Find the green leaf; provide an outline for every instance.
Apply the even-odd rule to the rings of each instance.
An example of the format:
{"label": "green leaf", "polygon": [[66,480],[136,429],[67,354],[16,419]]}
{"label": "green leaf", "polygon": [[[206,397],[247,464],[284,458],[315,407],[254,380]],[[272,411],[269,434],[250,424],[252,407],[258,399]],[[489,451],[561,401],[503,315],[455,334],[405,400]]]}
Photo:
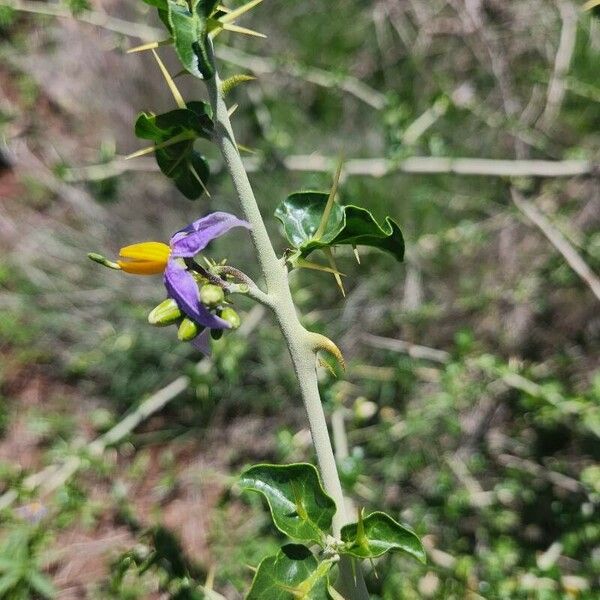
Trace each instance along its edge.
{"label": "green leaf", "polygon": [[[199,138],[210,138],[212,127],[211,108],[203,102],[190,102],[185,109],[176,109],[160,115],[144,112],[139,115],[135,125],[135,132],[138,137],[153,141],[155,145],[160,147],[155,150],[155,157],[162,172],[174,181],[177,188],[189,199],[197,199],[205,190],[209,175],[209,167],[205,157],[194,150],[194,141]],[[169,144],[170,140],[176,143]]]}
{"label": "green leaf", "polygon": [[49,578],[38,572],[34,571],[28,575],[28,583],[39,595],[47,599],[50,599],[56,597],[57,593]]}
{"label": "green leaf", "polygon": [[292,538],[322,543],[324,536],[329,532],[336,509],[335,502],[326,493],[322,487],[317,469],[306,462],[286,465],[275,465],[265,464],[253,466],[242,474],[240,484],[242,488],[255,491],[264,495],[268,503],[274,523],[279,530]]}
{"label": "green leaf", "polygon": [[139,114],[135,124],[135,136],[145,139],[151,140],[157,143],[163,142],[183,132],[188,132],[191,138],[198,137],[210,139],[213,126],[212,119],[212,112],[210,106],[203,102],[196,101],[187,103],[187,108],[176,109],[159,115],[147,112],[143,112]]}
{"label": "green leaf", "polygon": [[349,524],[343,527],[341,533],[342,541],[346,543],[345,548],[340,552],[360,558],[375,558],[391,551],[402,551],[422,562],[426,562],[425,552],[422,543],[416,534],[408,528],[400,524],[384,512],[374,512],[357,523]]}
{"label": "green leaf", "polygon": [[198,2],[197,9],[202,11],[205,17],[209,17],[215,10],[219,3],[219,0],[199,0]]}
{"label": "green leaf", "polygon": [[3,595],[7,593],[12,590],[19,584],[20,580],[20,575],[19,571],[15,570],[0,577],[0,597],[10,597],[7,595]]}
{"label": "green leaf", "polygon": [[211,79],[215,73],[207,52],[208,38],[208,25],[206,11],[213,3],[200,0],[196,0],[191,11],[187,3],[183,0],[178,1],[168,0],[168,16],[176,52],[184,68],[192,74],[201,79]]}
{"label": "green leaf", "polygon": [[386,217],[383,225],[378,224],[372,214],[367,209],[350,205],[345,207],[346,224],[340,235],[334,240],[334,245],[343,244],[360,245],[374,247],[392,254],[398,261],[402,261],[404,257],[404,241],[400,228],[390,217]]}
{"label": "green leaf", "polygon": [[302,545],[289,544],[282,547],[276,555],[264,559],[259,566],[246,600],[326,600],[328,596],[328,573],[331,567],[331,563],[326,561],[319,564],[317,560],[308,548]]}
{"label": "green leaf", "polygon": [[160,10],[167,10],[167,0],[143,0],[145,3]]}
{"label": "green leaf", "polygon": [[276,208],[275,215],[283,224],[286,237],[293,246],[304,250],[303,257],[314,249],[331,245],[337,236],[342,232],[345,223],[344,208],[337,203],[334,204],[323,234],[320,240],[315,240],[314,237],[319,226],[328,197],[328,193],[309,191],[307,192],[300,192],[292,194]]}
{"label": "green leaf", "polygon": [[167,148],[160,149],[155,152],[157,162],[162,172],[173,180],[179,191],[192,201],[199,198],[206,189],[206,184],[209,178],[209,167],[206,158],[193,149],[193,144],[188,143],[184,144],[176,144]]}
{"label": "green leaf", "polygon": [[334,203],[321,237],[315,238],[330,194],[322,192],[300,192],[291,195],[276,208],[275,215],[283,224],[285,236],[292,246],[297,249],[300,257],[305,258],[315,249],[344,245],[361,245],[374,247],[392,254],[398,261],[402,261],[404,256],[404,242],[400,227],[388,216],[383,225],[379,224],[370,212],[363,208],[351,205],[344,206]]}

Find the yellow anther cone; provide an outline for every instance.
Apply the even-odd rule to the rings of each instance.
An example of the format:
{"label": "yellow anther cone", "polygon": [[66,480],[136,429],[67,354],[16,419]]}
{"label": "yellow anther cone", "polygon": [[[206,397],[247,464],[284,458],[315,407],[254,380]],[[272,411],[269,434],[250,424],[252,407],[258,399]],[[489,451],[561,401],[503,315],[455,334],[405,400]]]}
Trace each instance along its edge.
{"label": "yellow anther cone", "polygon": [[133,274],[146,275],[160,274],[165,270],[171,251],[169,246],[161,242],[143,242],[121,248],[119,256],[127,260],[119,260],[117,263],[123,271]]}

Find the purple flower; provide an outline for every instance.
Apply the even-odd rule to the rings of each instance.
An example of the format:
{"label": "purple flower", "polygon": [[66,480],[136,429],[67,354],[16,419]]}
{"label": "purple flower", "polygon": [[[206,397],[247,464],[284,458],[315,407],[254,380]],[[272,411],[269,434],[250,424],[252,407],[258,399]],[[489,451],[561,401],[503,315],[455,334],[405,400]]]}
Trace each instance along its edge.
{"label": "purple flower", "polygon": [[212,240],[217,238],[228,232],[232,227],[244,227],[250,229],[250,224],[228,213],[222,212],[214,212],[194,222],[177,232],[171,237],[170,244],[172,251],[172,257],[179,258],[193,257],[204,249]]}
{"label": "purple flower", "polygon": [[135,274],[153,274],[164,273],[164,281],[169,297],[173,298],[181,311],[198,325],[213,329],[227,329],[231,326],[225,321],[212,313],[200,302],[198,284],[193,274],[184,263],[184,259],[190,259],[206,248],[209,243],[227,232],[234,227],[250,228],[250,224],[226,212],[214,212],[196,221],[172,235],[169,245],[158,242],[144,242],[122,248],[119,255],[125,260],[119,260],[117,264],[124,271]]}

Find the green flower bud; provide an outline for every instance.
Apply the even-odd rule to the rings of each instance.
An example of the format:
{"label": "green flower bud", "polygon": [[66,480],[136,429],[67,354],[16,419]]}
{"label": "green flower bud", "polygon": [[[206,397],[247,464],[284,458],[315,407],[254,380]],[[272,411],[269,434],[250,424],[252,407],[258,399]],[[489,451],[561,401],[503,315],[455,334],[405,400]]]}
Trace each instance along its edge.
{"label": "green flower bud", "polygon": [[148,321],[151,325],[160,326],[166,326],[172,324],[178,320],[183,316],[175,301],[175,300],[168,298],[155,307],[148,315]]}
{"label": "green flower bud", "polygon": [[223,330],[221,329],[211,329],[210,332],[211,337],[215,340],[219,340],[222,336],[223,334]]}
{"label": "green flower bud", "polygon": [[178,339],[181,341],[187,342],[192,340],[204,329],[186,317],[182,321],[179,327],[178,332]]}
{"label": "green flower bud", "polygon": [[111,261],[105,257],[97,253],[88,253],[88,258],[93,261],[106,267],[116,270],[121,270],[120,265],[113,261]]}
{"label": "green flower bud", "polygon": [[239,315],[234,309],[230,307],[225,307],[221,312],[219,316],[224,320],[229,323],[232,329],[236,329],[240,327],[241,323],[241,320]]}
{"label": "green flower bud", "polygon": [[215,307],[222,303],[225,298],[223,289],[219,286],[214,284],[206,284],[201,287],[200,292],[200,299],[203,304],[208,307]]}

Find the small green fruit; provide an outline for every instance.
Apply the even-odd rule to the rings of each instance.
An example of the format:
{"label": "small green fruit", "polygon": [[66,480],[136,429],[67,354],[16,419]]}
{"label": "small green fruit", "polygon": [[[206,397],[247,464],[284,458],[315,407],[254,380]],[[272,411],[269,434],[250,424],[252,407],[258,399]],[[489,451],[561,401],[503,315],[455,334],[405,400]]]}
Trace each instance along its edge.
{"label": "small green fruit", "polygon": [[182,321],[179,327],[178,332],[178,340],[186,342],[193,340],[201,331],[203,329],[191,320],[186,317]]}
{"label": "small green fruit", "polygon": [[223,289],[217,285],[213,284],[206,284],[201,287],[200,292],[200,299],[203,304],[208,307],[215,307],[222,303],[225,298]]}
{"label": "small green fruit", "polygon": [[235,329],[239,328],[241,324],[241,320],[239,315],[234,309],[230,307],[225,307],[221,312],[219,316],[224,320],[230,324],[231,329]]}
{"label": "small green fruit", "polygon": [[151,325],[160,326],[166,326],[172,324],[178,320],[183,316],[174,299],[166,299],[154,308],[148,315],[148,321]]}

